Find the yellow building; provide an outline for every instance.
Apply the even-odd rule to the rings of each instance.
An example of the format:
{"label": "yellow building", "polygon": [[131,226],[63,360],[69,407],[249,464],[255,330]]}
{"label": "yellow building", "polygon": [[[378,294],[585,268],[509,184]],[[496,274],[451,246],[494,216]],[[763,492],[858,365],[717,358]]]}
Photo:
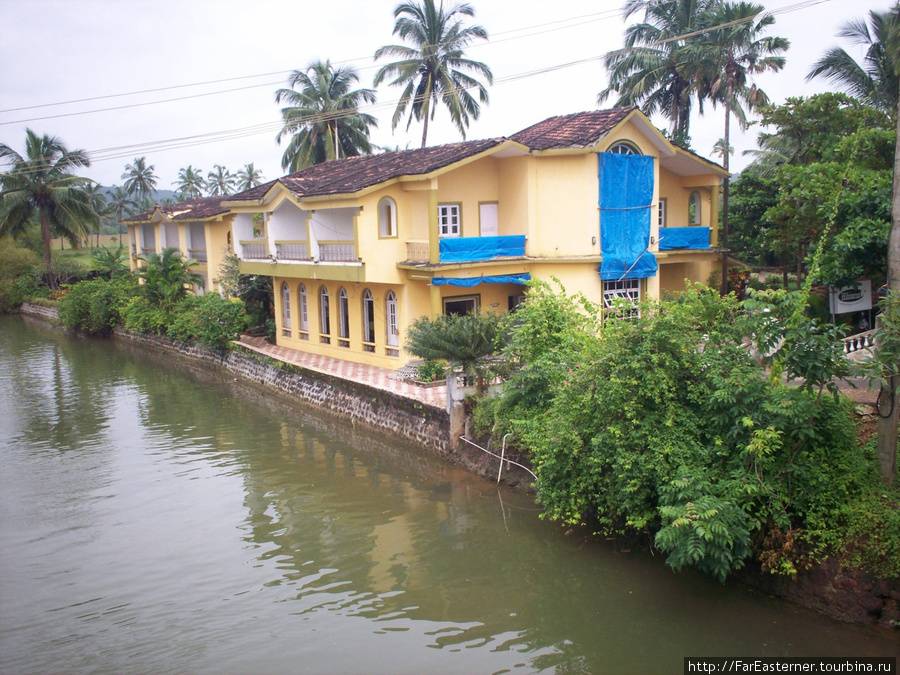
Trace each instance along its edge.
{"label": "yellow building", "polygon": [[549,118],[510,136],[326,162],[208,204],[159,209],[129,223],[133,252],[160,250],[171,238],[183,253],[197,259],[194,230],[205,236],[207,288],[212,288],[221,255],[233,245],[242,273],[272,276],[278,344],[311,353],[399,369],[413,357],[404,350],[406,330],[418,317],[474,311],[506,312],[522,300],[526,280],[558,278],[569,292],[582,292],[593,301],[610,305],[617,298],[636,300],[683,288],[686,279],[706,283],[717,268],[716,233],[718,192],[724,168],[670,143],[637,108],[618,108]]}
{"label": "yellow building", "polygon": [[207,197],[161,206],[123,221],[128,227],[128,239],[130,250],[130,269],[135,272],[143,263],[141,259],[149,254],[160,253],[166,248],[178,249],[182,256],[196,262],[191,269],[201,278],[195,290],[200,293],[210,290],[218,290],[217,276],[225,256],[233,252],[231,237],[231,215],[228,209],[221,205],[222,197]]}

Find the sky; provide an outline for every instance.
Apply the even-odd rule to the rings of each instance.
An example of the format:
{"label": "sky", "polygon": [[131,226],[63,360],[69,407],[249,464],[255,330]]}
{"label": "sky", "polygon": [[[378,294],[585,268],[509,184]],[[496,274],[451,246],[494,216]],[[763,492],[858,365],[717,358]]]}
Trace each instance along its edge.
{"label": "sky", "polygon": [[[191,164],[207,172],[217,163],[234,170],[253,161],[268,180],[282,175],[280,147],[275,142],[279,112],[273,92],[286,81],[288,72],[322,58],[357,68],[362,86],[370,86],[377,67],[371,58],[378,46],[398,41],[392,34],[394,0],[242,0],[0,0],[0,24],[5,28],[0,47],[0,109],[0,141],[22,151],[26,127],[61,137],[69,147],[92,151],[258,126],[257,133],[197,144],[174,143],[144,151],[129,147],[99,155],[84,174],[106,185],[121,183],[121,172],[132,156],[146,155],[159,177],[159,188],[171,188],[179,168]],[[468,129],[467,138],[506,136],[546,117],[597,108],[596,94],[608,84],[599,55],[623,45],[622,0],[471,0],[478,22],[488,30],[490,41],[472,46],[468,56],[489,64],[497,81],[490,91],[490,102]],[[839,44],[858,57],[862,50],[834,37],[845,20],[889,8],[891,0],[826,0],[820,4],[777,16],[772,32],[791,41],[784,71],[760,76],[757,81],[774,102],[831,89],[824,80],[805,81],[805,74],[826,48]],[[372,141],[383,147],[418,148],[422,129],[416,122],[407,132],[405,121],[392,131],[391,116],[399,91],[384,85],[378,89],[378,104],[368,111],[379,119]],[[724,111],[707,108],[704,115],[693,114],[691,132],[694,150],[708,157],[724,129]],[[754,148],[759,126],[742,131],[734,126],[732,167],[738,171],[751,160],[742,152]],[[429,129],[429,145],[461,140],[446,114],[439,113]],[[157,88],[162,91],[14,111],[8,109]],[[587,62],[541,74],[503,81],[506,77],[583,59]],[[765,0],[768,11],[796,4],[796,0]],[[179,85],[241,77],[227,82],[187,87]],[[121,109],[71,115],[109,106]],[[18,121],[51,115],[69,115],[52,119]],[[668,126],[664,117],[653,118],[658,127]]]}

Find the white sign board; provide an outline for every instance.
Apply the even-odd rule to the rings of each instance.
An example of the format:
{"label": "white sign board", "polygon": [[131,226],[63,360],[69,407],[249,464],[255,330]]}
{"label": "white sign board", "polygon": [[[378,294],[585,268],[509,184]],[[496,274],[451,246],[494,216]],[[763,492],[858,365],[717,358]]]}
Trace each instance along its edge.
{"label": "white sign board", "polygon": [[866,279],[857,281],[856,284],[839,288],[829,287],[830,305],[831,313],[836,315],[868,310],[872,309],[872,295],[871,280]]}

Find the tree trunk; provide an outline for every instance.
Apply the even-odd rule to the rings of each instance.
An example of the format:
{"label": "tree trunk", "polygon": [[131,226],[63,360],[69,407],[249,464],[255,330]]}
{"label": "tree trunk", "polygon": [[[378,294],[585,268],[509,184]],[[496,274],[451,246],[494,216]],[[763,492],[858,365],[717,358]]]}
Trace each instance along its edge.
{"label": "tree trunk", "polygon": [[[728,292],[728,246],[729,224],[729,190],[730,174],[726,174],[723,180],[722,191],[722,234],[719,244],[722,251],[721,258],[721,271],[722,275],[720,293],[725,296]],[[728,98],[725,103],[725,126],[724,133],[725,149],[723,160],[723,166],[728,173],[729,167],[730,127],[730,111],[731,91],[729,87]]]}
{"label": "tree trunk", "polygon": [[426,106],[425,110],[422,139],[421,146],[422,148],[426,147],[428,129],[429,119],[428,110]]}
{"label": "tree trunk", "polygon": [[43,248],[43,261],[47,276],[48,284],[54,291],[57,287],[56,279],[52,271],[51,242],[51,237],[49,217],[45,209],[41,208],[39,212],[40,216],[41,233]]}
{"label": "tree trunk", "polygon": [[[896,457],[898,438],[898,423],[900,419],[900,397],[897,390],[900,386],[899,378],[895,376],[882,383],[882,390],[888,392],[887,399],[891,409],[879,411],[877,452],[883,480],[889,485],[893,484],[896,474]],[[887,285],[890,293],[896,298],[900,293],[900,100],[898,100],[897,128],[898,134],[895,145],[892,203],[892,225],[889,238],[887,261]]]}

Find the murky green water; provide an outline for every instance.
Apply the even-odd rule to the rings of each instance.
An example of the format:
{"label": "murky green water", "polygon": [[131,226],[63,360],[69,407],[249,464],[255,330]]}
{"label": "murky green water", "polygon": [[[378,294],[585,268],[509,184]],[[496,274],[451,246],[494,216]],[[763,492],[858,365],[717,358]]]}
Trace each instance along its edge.
{"label": "murky green water", "polygon": [[782,602],[691,575],[676,575],[644,553],[624,554],[611,545],[567,535],[539,519],[528,496],[504,491],[417,451],[299,409],[269,395],[163,356],[150,357],[108,342],[70,338],[38,323],[0,316],[0,672],[254,672],[467,673],[544,670],[570,672],[680,672],[683,655],[884,655],[894,653],[893,634],[836,623]]}

